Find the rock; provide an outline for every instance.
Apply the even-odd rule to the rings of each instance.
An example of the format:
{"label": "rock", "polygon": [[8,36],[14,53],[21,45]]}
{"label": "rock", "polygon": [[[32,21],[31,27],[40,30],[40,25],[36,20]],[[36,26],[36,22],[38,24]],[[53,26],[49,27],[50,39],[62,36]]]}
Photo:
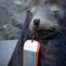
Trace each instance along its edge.
{"label": "rock", "polygon": [[7,24],[5,29],[4,27],[5,37],[7,39],[15,39],[19,38],[19,37],[21,30],[19,28],[12,26],[14,25],[8,24]]}
{"label": "rock", "polygon": [[21,0],[0,0],[0,40],[11,39],[15,39],[19,38],[20,33],[22,29],[22,24],[23,26],[26,14],[26,10],[23,9],[27,8],[25,7],[29,5],[25,3],[27,1]]}
{"label": "rock", "polygon": [[17,27],[22,28],[23,25],[25,20],[26,15],[26,11],[23,11],[19,13],[16,13],[11,17],[12,21],[12,25],[13,25]]}

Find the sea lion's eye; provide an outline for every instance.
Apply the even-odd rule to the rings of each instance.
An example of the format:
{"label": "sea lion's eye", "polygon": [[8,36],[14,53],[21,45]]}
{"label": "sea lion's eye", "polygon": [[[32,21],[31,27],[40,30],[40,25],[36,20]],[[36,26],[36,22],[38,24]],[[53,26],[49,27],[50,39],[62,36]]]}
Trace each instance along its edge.
{"label": "sea lion's eye", "polygon": [[58,16],[58,12],[59,14],[60,7],[56,5],[54,5],[50,7],[50,9],[54,16],[55,17],[57,18]]}
{"label": "sea lion's eye", "polygon": [[53,14],[56,19],[58,16],[59,10],[55,10],[54,12],[53,10]]}
{"label": "sea lion's eye", "polygon": [[59,11],[60,10],[57,10],[53,11],[53,13],[58,13]]}

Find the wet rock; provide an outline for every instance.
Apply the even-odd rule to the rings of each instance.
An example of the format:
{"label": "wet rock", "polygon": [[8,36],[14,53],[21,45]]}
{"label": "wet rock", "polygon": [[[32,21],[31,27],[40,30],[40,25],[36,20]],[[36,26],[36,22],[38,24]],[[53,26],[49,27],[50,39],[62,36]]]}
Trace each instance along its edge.
{"label": "wet rock", "polygon": [[[0,40],[11,39],[15,39],[19,38],[20,33],[22,29],[22,26],[24,23],[25,18],[26,14],[26,10],[23,9],[27,8],[25,7],[29,5],[27,4],[26,4],[24,0],[0,0]],[[24,5],[24,3],[25,3],[25,4]]]}
{"label": "wet rock", "polygon": [[26,11],[23,11],[19,13],[16,13],[11,17],[12,21],[12,25],[13,25],[17,27],[22,28],[23,25],[25,20],[26,15]]}

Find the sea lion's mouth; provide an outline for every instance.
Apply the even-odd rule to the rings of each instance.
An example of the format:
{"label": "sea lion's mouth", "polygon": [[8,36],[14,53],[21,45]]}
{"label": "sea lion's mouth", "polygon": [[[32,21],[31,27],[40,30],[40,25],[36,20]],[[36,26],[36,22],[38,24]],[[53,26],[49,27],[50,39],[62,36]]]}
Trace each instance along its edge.
{"label": "sea lion's mouth", "polygon": [[52,29],[48,28],[49,29],[37,26],[33,26],[32,29],[34,31],[43,32],[52,31]]}
{"label": "sea lion's mouth", "polygon": [[45,40],[43,39],[47,40],[45,39],[49,40],[52,39],[63,36],[63,34],[61,30],[59,30],[59,28],[52,27],[52,29],[50,30],[37,30],[33,32],[35,33],[33,33],[35,37]]}

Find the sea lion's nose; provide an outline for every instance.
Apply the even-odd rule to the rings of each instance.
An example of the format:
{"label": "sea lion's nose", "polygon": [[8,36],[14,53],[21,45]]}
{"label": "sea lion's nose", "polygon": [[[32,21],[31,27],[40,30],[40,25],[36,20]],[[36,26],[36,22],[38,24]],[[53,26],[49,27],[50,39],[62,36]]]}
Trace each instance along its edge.
{"label": "sea lion's nose", "polygon": [[40,20],[41,19],[34,19],[33,22],[35,26],[39,26]]}

